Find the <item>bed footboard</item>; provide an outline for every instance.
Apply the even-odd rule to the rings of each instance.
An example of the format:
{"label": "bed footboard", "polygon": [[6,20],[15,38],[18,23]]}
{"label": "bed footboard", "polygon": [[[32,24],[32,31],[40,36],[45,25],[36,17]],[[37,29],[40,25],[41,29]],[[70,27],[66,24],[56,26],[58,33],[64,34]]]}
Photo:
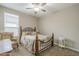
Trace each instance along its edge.
{"label": "bed footboard", "polygon": [[[38,56],[40,52],[45,50],[49,47],[53,46],[54,44],[54,34],[52,32],[52,36],[51,39],[47,42],[46,43],[50,42],[50,44],[45,47],[44,48],[40,50],[41,42],[38,37],[38,32],[36,32],[36,36],[35,45],[35,55]],[[45,43],[44,41],[43,43]]]}
{"label": "bed footboard", "polygon": [[52,33],[51,42],[51,46],[54,46],[54,33]]}

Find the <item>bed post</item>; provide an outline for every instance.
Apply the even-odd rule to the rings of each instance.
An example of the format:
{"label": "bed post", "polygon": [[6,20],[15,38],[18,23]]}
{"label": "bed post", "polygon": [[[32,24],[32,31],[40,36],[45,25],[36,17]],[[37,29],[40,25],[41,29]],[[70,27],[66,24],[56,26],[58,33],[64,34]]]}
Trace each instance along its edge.
{"label": "bed post", "polygon": [[38,32],[36,32],[36,36],[35,45],[35,55],[38,56],[39,52],[39,43],[38,36]]}
{"label": "bed post", "polygon": [[21,44],[21,40],[22,32],[22,27],[20,25],[20,32],[19,30],[20,34],[19,39],[19,44]]}
{"label": "bed post", "polygon": [[52,38],[51,45],[52,46],[54,46],[54,33],[52,33],[52,37],[51,40]]}

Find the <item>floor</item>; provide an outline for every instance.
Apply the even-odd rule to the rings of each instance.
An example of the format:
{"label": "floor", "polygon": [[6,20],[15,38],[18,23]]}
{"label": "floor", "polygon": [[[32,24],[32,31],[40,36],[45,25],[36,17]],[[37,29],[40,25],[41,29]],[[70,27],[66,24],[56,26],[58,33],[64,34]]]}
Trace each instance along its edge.
{"label": "floor", "polygon": [[[46,50],[41,53],[40,52],[40,56],[79,56],[79,52],[78,52],[68,49],[61,48],[57,46],[54,46]],[[13,51],[11,55],[14,56],[34,56],[34,55],[27,51],[29,50],[26,49],[22,46],[19,47],[19,48]]]}

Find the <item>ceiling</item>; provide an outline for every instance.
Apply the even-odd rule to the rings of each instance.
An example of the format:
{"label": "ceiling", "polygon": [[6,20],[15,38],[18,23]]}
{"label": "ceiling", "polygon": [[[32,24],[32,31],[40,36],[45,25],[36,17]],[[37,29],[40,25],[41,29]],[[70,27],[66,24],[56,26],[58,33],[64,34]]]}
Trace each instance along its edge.
{"label": "ceiling", "polygon": [[25,9],[32,6],[31,3],[0,3],[1,6],[7,7],[21,12],[31,15],[38,17],[40,17],[48,14],[49,13],[53,13],[61,10],[62,9],[66,8],[70,6],[76,5],[76,3],[48,3],[44,6],[42,7],[48,11],[44,12],[40,11],[36,14],[33,12],[35,11],[31,9],[27,10],[29,9]]}

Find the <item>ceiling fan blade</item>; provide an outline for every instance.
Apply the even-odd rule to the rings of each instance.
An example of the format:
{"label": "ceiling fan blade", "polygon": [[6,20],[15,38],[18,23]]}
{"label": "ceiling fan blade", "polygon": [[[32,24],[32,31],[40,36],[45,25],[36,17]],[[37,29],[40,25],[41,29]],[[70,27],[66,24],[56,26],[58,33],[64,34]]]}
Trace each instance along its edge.
{"label": "ceiling fan blade", "polygon": [[48,3],[41,3],[41,6],[44,6]]}
{"label": "ceiling fan blade", "polygon": [[39,5],[41,3],[32,3],[32,5]]}
{"label": "ceiling fan blade", "polygon": [[40,9],[44,12],[46,12],[46,10],[44,9]]}
{"label": "ceiling fan blade", "polygon": [[33,9],[31,8],[25,8],[28,9]]}

